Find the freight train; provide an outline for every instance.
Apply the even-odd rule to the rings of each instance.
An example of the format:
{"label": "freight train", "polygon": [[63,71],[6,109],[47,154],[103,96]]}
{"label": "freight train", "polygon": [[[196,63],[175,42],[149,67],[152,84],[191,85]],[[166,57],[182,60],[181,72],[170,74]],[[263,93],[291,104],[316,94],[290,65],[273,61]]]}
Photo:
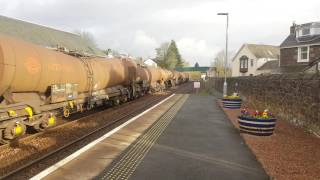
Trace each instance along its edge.
{"label": "freight train", "polygon": [[32,128],[38,131],[42,131],[56,124],[56,117],[58,114],[67,118],[73,113],[82,112],[102,105],[109,104],[117,105],[139,97],[151,92],[157,92],[184,82],[188,80],[188,74],[159,68],[149,67],[144,67],[127,58],[108,58],[88,56],[81,56],[77,53],[71,52],[61,52],[32,44],[21,40],[6,36],[0,35],[0,143],[7,143],[26,133],[26,128]]}

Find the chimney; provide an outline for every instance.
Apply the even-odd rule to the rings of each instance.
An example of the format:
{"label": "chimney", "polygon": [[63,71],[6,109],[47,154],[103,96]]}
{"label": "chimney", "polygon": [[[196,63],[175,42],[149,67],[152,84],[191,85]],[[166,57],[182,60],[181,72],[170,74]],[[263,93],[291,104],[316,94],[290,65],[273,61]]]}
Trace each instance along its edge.
{"label": "chimney", "polygon": [[294,34],[295,36],[296,30],[296,26],[297,26],[294,21],[292,25],[290,28],[290,34]]}

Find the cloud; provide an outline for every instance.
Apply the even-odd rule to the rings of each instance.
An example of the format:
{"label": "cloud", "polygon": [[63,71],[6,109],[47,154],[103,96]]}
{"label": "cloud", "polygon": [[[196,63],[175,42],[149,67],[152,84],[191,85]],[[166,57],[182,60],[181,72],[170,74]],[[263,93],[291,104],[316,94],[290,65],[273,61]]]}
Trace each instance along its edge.
{"label": "cloud", "polygon": [[288,35],[289,27],[293,21],[300,23],[320,20],[320,12],[317,8],[320,4],[320,0],[308,0],[303,4],[297,0],[270,0],[266,1],[246,0],[152,0],[110,0],[106,1],[96,0],[45,0],[30,0],[26,1],[18,0],[0,0],[0,12],[4,15],[71,32],[77,29],[92,32],[99,46],[103,49],[111,48],[128,53],[132,55],[146,57],[154,55],[154,49],[162,43],[175,39],[182,56],[193,64],[197,61],[202,65],[209,65],[215,54],[225,47],[225,17],[217,16],[218,12],[230,12],[229,50],[235,52],[244,43],[261,43],[279,45]]}
{"label": "cloud", "polygon": [[[210,64],[212,60],[214,55],[219,49],[218,47],[213,47],[208,45],[208,43],[204,40],[197,39],[191,38],[183,38],[178,41],[177,40],[177,45],[180,50],[180,52],[183,56],[183,58],[189,62],[197,62],[201,65],[203,66],[208,65]],[[189,64],[192,65],[194,64]]]}
{"label": "cloud", "polygon": [[137,30],[139,31],[136,31],[133,42],[133,47],[136,47],[132,50],[135,50],[139,52],[138,54],[143,54],[144,51],[148,52],[148,56],[151,56],[155,54],[153,53],[152,53],[157,45],[158,44],[155,38],[152,37],[148,35],[143,31],[141,30]]}

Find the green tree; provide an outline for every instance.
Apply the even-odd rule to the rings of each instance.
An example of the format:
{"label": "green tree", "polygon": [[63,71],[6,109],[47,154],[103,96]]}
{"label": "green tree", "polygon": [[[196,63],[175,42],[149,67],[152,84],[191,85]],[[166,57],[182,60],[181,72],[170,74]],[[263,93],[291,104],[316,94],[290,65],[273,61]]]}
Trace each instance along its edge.
{"label": "green tree", "polygon": [[[184,62],[183,61],[178,49],[175,41],[173,40],[172,40],[168,49],[168,60],[170,60],[169,57],[171,58],[171,61],[169,61],[170,65],[175,67],[172,68],[179,67],[183,67]],[[169,68],[171,68],[170,66]]]}
{"label": "green tree", "polygon": [[177,67],[183,67],[185,63],[180,54],[176,44],[174,40],[170,40],[172,41],[170,43],[166,42],[164,43],[158,48],[156,50],[157,58],[156,56],[155,60],[160,67],[168,68],[169,69],[173,69]]}

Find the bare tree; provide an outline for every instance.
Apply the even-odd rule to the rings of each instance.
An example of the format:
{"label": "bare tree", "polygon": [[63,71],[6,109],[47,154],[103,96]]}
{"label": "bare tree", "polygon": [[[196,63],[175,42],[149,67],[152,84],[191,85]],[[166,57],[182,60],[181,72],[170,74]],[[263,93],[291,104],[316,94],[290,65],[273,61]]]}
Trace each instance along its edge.
{"label": "bare tree", "polygon": [[[216,76],[219,77],[224,77],[225,67],[224,68],[225,62],[225,52],[226,51],[222,50],[218,52],[215,57],[213,63],[212,61],[211,66],[216,68]],[[226,74],[227,72],[227,77],[231,76],[231,69],[230,60],[228,60],[227,63]],[[228,56],[231,57],[232,53],[229,53]]]}
{"label": "bare tree", "polygon": [[75,30],[74,33],[80,36],[84,41],[90,45],[90,47],[95,48],[97,48],[97,44],[92,33],[87,31],[81,30]]}

